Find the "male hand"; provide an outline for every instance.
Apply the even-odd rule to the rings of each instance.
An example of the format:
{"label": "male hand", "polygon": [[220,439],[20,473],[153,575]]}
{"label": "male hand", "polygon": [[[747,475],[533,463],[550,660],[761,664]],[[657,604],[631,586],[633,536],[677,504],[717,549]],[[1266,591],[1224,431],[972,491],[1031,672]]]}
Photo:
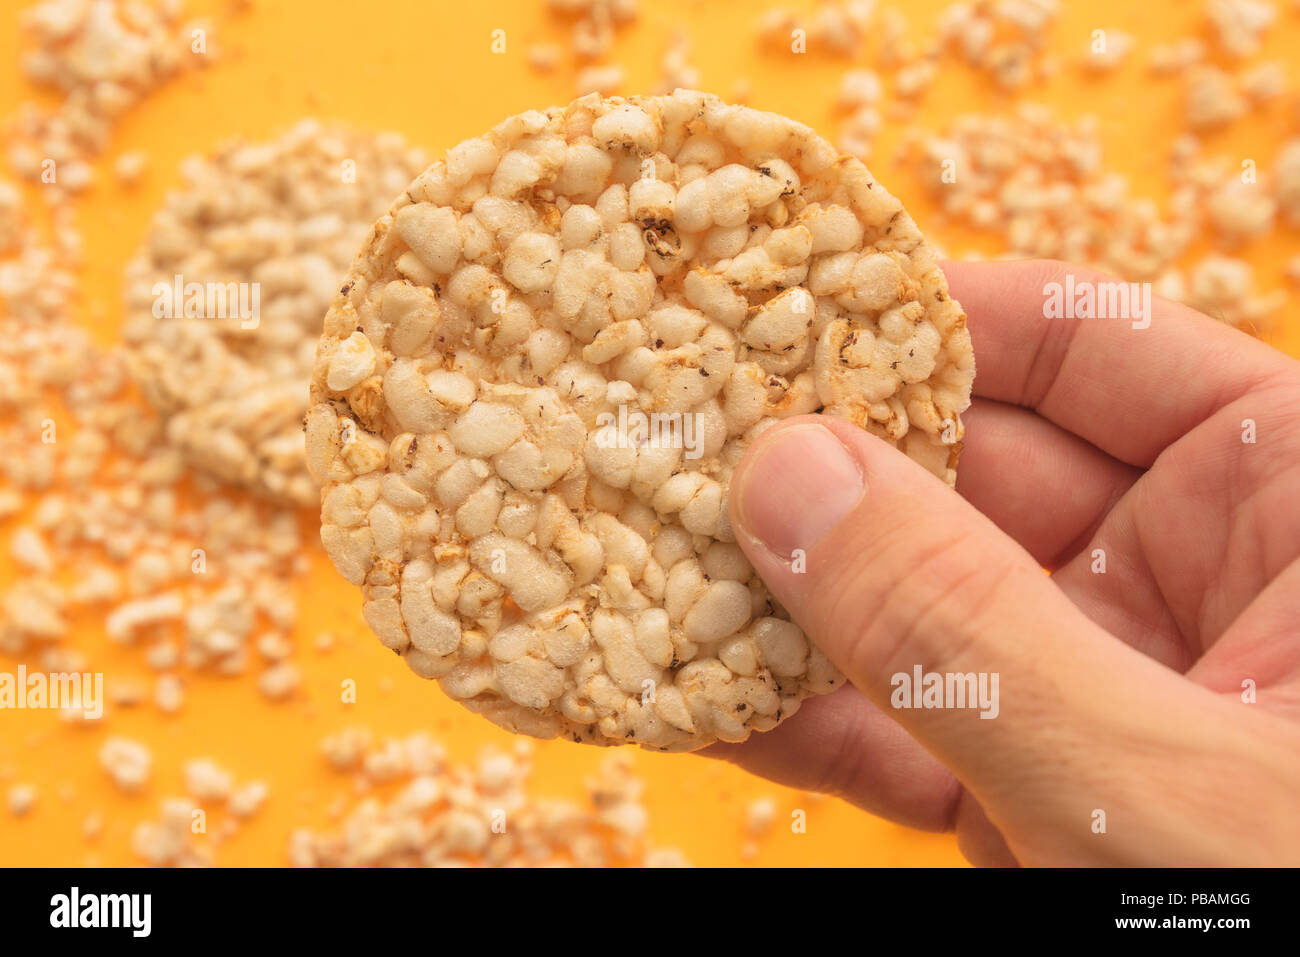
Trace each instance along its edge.
{"label": "male hand", "polygon": [[[732,480],[731,517],[739,542],[780,603],[852,682],[832,695],[805,701],[800,714],[771,732],[708,751],[784,784],[835,793],[872,812],[920,829],[955,829],[963,852],[976,864],[1300,865],[1300,362],[1183,306],[1157,300],[1148,329],[1122,319],[1044,319],[1045,283],[1112,280],[1060,262],[946,265],[952,293],[968,312],[978,371],[955,493],[896,449],[849,424],[819,415],[795,418],[769,429],[751,446]],[[999,713],[987,721],[974,709],[894,709],[890,676],[924,672],[998,674]],[[805,573],[790,558],[796,548],[807,554]]]}

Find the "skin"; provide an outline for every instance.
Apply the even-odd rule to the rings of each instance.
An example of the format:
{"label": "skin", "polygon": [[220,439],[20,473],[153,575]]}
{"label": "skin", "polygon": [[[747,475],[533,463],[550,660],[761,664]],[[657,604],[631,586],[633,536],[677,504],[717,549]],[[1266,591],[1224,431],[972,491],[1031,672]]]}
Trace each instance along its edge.
{"label": "skin", "polygon": [[[1149,329],[1122,319],[1044,319],[1045,283],[1112,279],[1062,262],[946,263],[951,292],[967,311],[979,365],[956,493],[889,445],[850,424],[812,415],[769,428],[749,449],[732,480],[731,518],[740,545],[781,604],[850,680],[839,692],[806,701],[797,715],[769,733],[706,751],[782,784],[836,794],[872,813],[921,829],[956,831],[962,853],[978,865],[1300,865],[1300,481],[1300,362],[1179,304],[1155,300]],[[923,671],[999,674],[999,713],[986,721],[973,709],[896,709],[890,704],[892,674]],[[796,547],[806,552],[806,571],[790,560]]]}

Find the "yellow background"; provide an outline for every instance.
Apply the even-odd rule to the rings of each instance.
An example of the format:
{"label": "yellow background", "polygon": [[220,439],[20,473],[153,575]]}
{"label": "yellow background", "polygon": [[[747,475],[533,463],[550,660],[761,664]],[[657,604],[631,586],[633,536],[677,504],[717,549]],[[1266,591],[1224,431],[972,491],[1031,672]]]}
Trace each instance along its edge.
{"label": "yellow background", "polygon": [[[120,277],[167,189],[176,186],[178,161],[236,134],[263,140],[306,114],[401,133],[436,154],[514,113],[571,99],[572,67],[542,77],[527,67],[526,48],[534,41],[569,42],[536,0],[514,2],[419,0],[256,0],[245,13],[224,2],[191,3],[189,10],[212,16],[217,62],[164,88],[128,115],[100,163],[99,183],[78,205],[86,246],[83,320],[103,343],[114,341],[122,320]],[[168,719],[150,705],[114,710],[98,729],[65,728],[51,711],[0,714],[0,796],[17,780],[38,786],[38,806],[19,821],[0,805],[0,864],[133,864],[127,841],[136,821],[157,816],[159,799],[182,792],[179,766],[190,757],[210,755],[242,779],[265,778],[272,787],[266,808],[219,852],[223,864],[284,864],[287,833],[298,824],[325,825],[325,806],[348,789],[344,778],[327,770],[317,751],[321,736],[339,727],[362,723],[385,735],[429,729],[460,759],[471,759],[484,743],[511,744],[511,737],[445,699],[433,684],[418,680],[371,636],[359,619],[359,595],[316,553],[311,574],[300,584],[301,621],[295,637],[304,684],[293,703],[271,704],[258,694],[252,672],[239,679],[187,674],[185,709]],[[952,865],[962,863],[951,836],[919,834],[863,814],[835,799],[814,801],[704,758],[636,753],[657,844],[681,847],[698,865],[742,864],[744,812],[755,796],[775,795],[781,812],[754,863],[766,865]],[[1067,2],[1051,36],[1063,69],[1027,95],[1067,119],[1093,112],[1101,120],[1107,166],[1132,177],[1133,195],[1166,198],[1167,147],[1179,131],[1181,83],[1148,77],[1144,68],[1152,44],[1199,31],[1200,2]],[[752,23],[765,4],[721,0],[643,0],[640,21],[620,34],[612,57],[628,70],[622,93],[652,88],[659,79],[659,56],[674,27],[683,26],[694,42],[693,61],[702,71],[701,86],[728,99],[741,76],[752,84],[751,105],[791,115],[833,136],[839,125],[831,104],[848,61],[832,56],[759,53]],[[904,128],[888,117],[869,166],[906,204],[925,232],[951,252],[996,251],[997,246],[940,221],[915,175],[892,162]],[[1290,93],[1279,102],[1205,140],[1207,151],[1231,159],[1255,158],[1264,173],[1283,137],[1296,134],[1296,97]],[[1014,101],[947,57],[914,122],[933,130],[961,111],[1007,109]],[[137,798],[119,795],[98,765],[97,749],[109,733],[147,740],[156,758],[151,783]],[[571,795],[606,752],[562,742],[539,744],[533,791]],[[19,78],[17,17],[25,2],[0,1],[0,117],[37,95]],[[1125,67],[1104,79],[1087,78],[1076,66],[1096,28],[1127,30],[1139,43]],[[97,670],[137,677],[151,687],[139,650],[108,644],[97,621],[79,621],[75,638]],[[1300,251],[1296,232],[1281,231],[1244,249],[1264,290],[1282,287],[1282,264]],[[1285,58],[1300,46],[1300,19],[1288,3],[1258,59]],[[134,190],[113,182],[112,159],[130,148],[147,151],[150,172]],[[920,0],[902,5],[917,39],[929,31],[943,2]],[[1300,324],[1285,319],[1267,336],[1293,354],[1300,350]],[[108,826],[97,842],[84,841],[80,824],[90,810],[102,810]],[[808,808],[808,834],[792,835],[781,823],[795,806]],[[339,681],[350,676],[359,684],[356,705],[338,704]],[[333,652],[321,655],[312,645],[322,630],[338,637]],[[490,53],[491,30],[506,30],[507,53]],[[6,548],[0,554],[0,582],[13,576]],[[315,543],[315,515],[305,515],[305,538]]]}

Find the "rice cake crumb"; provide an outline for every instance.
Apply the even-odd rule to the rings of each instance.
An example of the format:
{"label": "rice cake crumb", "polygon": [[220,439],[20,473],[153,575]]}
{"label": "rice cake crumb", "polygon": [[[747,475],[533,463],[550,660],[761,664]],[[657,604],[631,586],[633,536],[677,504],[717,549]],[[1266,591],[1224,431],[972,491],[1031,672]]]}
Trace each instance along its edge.
{"label": "rice cake crumb", "polygon": [[128,794],[134,794],[141,790],[150,777],[152,762],[152,756],[148,747],[141,742],[126,738],[114,736],[107,738],[99,750],[99,758],[101,766],[108,774],[118,788]]}
{"label": "rice cake crumb", "polygon": [[576,75],[575,88],[579,95],[590,93],[609,94],[615,91],[624,83],[625,73],[623,66],[616,64],[603,64],[584,68]]}
{"label": "rice cake crumb", "polygon": [[1268,0],[1204,0],[1204,10],[1215,44],[1229,57],[1235,59],[1245,59],[1259,53],[1264,36],[1276,18],[1276,7]]}
{"label": "rice cake crumb", "polygon": [[174,797],[162,800],[159,820],[141,822],[134,830],[131,837],[131,848],[134,854],[152,866],[205,867],[214,864],[211,850],[193,839],[192,822],[195,808],[191,799]]}
{"label": "rice cake crumb", "polygon": [[102,834],[104,825],[103,814],[97,811],[92,811],[86,815],[82,823],[82,832],[83,838],[87,841],[95,841]]}
{"label": "rice cake crumb", "polygon": [[173,674],[162,674],[155,681],[155,691],[154,698],[156,706],[165,714],[174,714],[180,711],[184,703],[184,689],[180,678]]}
{"label": "rice cake crumb", "polygon": [[258,679],[258,688],[264,696],[273,701],[280,701],[286,699],[294,693],[300,684],[300,676],[298,668],[292,662],[279,662],[266,669]]}
{"label": "rice cake crumb", "polygon": [[560,48],[554,44],[533,44],[528,49],[528,62],[533,69],[539,72],[548,73],[554,70],[560,61]]}
{"label": "rice cake crumb", "polygon": [[1200,311],[1230,325],[1255,328],[1288,299],[1286,293],[1280,290],[1270,294],[1257,292],[1253,266],[1245,260],[1211,253],[1189,268],[1183,302]]}
{"label": "rice cake crumb", "polygon": [[269,786],[264,782],[259,780],[250,782],[237,788],[229,797],[229,807],[232,814],[241,819],[247,819],[256,815],[265,803],[270,793]]}
{"label": "rice cake crumb", "polygon": [[300,827],[289,836],[290,864],[301,867],[374,866],[568,866],[601,867],[615,864],[662,867],[690,866],[684,854],[674,849],[654,847],[648,837],[648,815],[641,801],[641,785],[627,760],[607,760],[586,783],[582,801],[541,798],[530,792],[531,750],[484,751],[476,768],[444,761],[444,748],[425,734],[373,742],[368,732],[354,728],[328,738],[322,748],[336,772],[349,773],[365,766],[368,779],[385,785],[385,797],[364,794],[351,802],[341,796],[333,805],[337,826],[323,830]]}
{"label": "rice cake crumb", "polygon": [[1239,177],[1233,177],[1213,190],[1207,201],[1207,210],[1210,223],[1227,245],[1234,246],[1269,233],[1273,226],[1277,205],[1266,186],[1253,182],[1242,182]]}
{"label": "rice cake crumb", "polygon": [[988,77],[998,88],[1015,92],[1047,74],[1045,51],[1050,28],[1060,16],[1059,0],[1020,0],[1011,3],[992,0],[970,0],[949,5],[940,14],[938,30],[942,49],[957,52],[968,66]]}
{"label": "rice cake crumb", "polygon": [[28,814],[35,805],[38,797],[38,791],[33,785],[22,783],[13,785],[9,790],[7,797],[7,805],[10,812],[14,817],[22,817]]}
{"label": "rice cake crumb", "polygon": [[1256,106],[1267,104],[1281,97],[1286,92],[1286,75],[1285,64],[1280,61],[1265,61],[1243,71],[1240,77],[1240,87],[1243,94]]}
{"label": "rice cake crumb", "polygon": [[757,838],[762,836],[770,830],[775,820],[777,811],[777,804],[774,798],[768,797],[761,797],[751,802],[746,810],[745,831],[752,838]]}
{"label": "rice cake crumb", "polygon": [[1203,62],[1207,56],[1204,42],[1196,37],[1183,37],[1167,43],[1156,44],[1152,47],[1148,62],[1148,71],[1160,76],[1184,72],[1190,68]]}
{"label": "rice cake crumb", "polygon": [[1249,106],[1248,101],[1238,88],[1236,77],[1215,66],[1203,65],[1193,68],[1188,74],[1185,82],[1184,105],[1184,118],[1189,128],[1199,131],[1220,128],[1245,115]]}
{"label": "rice cake crumb", "polygon": [[[20,58],[25,78],[62,96],[61,102],[51,109],[31,103],[21,104],[9,135],[10,162],[21,177],[42,183],[53,203],[60,204],[89,187],[93,178],[89,161],[102,152],[121,116],[142,99],[184,71],[206,65],[216,56],[209,25],[202,21],[182,22],[180,3],[143,4],[126,0],[43,0],[23,12],[22,25],[31,46]],[[194,53],[195,31],[203,31],[204,53]],[[45,178],[53,171],[52,183]]]}
{"label": "rice cake crumb", "polygon": [[1104,35],[1104,49],[1099,51],[1090,45],[1089,50],[1082,60],[1082,65],[1085,70],[1092,73],[1109,73],[1121,67],[1129,58],[1136,45],[1136,39],[1132,34],[1115,30],[1105,30]]}
{"label": "rice cake crumb", "polygon": [[941,133],[921,136],[906,151],[942,210],[953,218],[996,233],[1005,245],[1007,254],[1016,258],[1054,258],[1085,264],[1137,280],[1152,279],[1171,266],[1190,245],[1200,229],[1196,208],[1173,208],[1168,214],[1131,195],[1126,178],[1104,168],[1101,142],[1095,118],[1087,117],[1063,124],[1042,106],[1023,104],[1010,116],[975,113],[957,115]]}
{"label": "rice cake crumb", "polygon": [[697,88],[700,84],[700,71],[691,61],[692,45],[689,35],[683,30],[675,30],[665,50],[660,62],[661,77],[654,92],[666,94],[680,88]]}
{"label": "rice cake crumb", "polygon": [[132,150],[121,154],[114,163],[114,172],[117,179],[122,185],[130,187],[138,184],[143,177],[147,168],[147,155],[140,150]]}
{"label": "rice cake crumb", "polygon": [[187,794],[198,801],[205,802],[223,802],[229,797],[234,784],[233,774],[208,757],[189,760],[183,767],[183,775]]}
{"label": "rice cake crumb", "polygon": [[761,43],[775,49],[784,49],[791,52],[805,52],[792,49],[795,30],[802,31],[806,42],[806,51],[815,53],[825,51],[837,56],[855,58],[859,55],[870,32],[875,14],[875,0],[829,0],[820,3],[807,13],[795,12],[783,7],[774,7],[763,12],[756,21],[755,29]]}
{"label": "rice cake crumb", "polygon": [[[567,50],[570,63],[576,67],[575,87],[579,95],[592,92],[611,93],[624,83],[625,70],[620,64],[606,61],[619,30],[636,21],[639,11],[637,0],[545,0],[548,13],[557,24],[568,29],[569,43]],[[536,44],[529,48],[529,65],[538,72],[549,73],[555,69],[561,57],[561,50],[553,44]]]}

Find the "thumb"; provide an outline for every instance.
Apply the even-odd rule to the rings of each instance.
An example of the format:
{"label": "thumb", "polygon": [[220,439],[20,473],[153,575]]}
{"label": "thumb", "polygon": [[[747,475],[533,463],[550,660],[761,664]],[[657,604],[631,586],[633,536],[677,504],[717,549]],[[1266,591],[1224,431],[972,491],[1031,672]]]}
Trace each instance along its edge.
{"label": "thumb", "polygon": [[[887,443],[846,422],[820,415],[785,420],[759,435],[732,477],[731,520],[739,543],[772,592],[814,642],[867,697],[893,717],[952,770],[997,819],[1035,792],[1033,813],[1049,818],[1066,810],[1044,795],[1095,773],[1098,721],[1131,721],[1137,681],[1171,690],[1174,676],[1104,632],[1083,615],[1025,551],[941,481]],[[976,676],[975,686],[962,681],[963,690],[978,691],[980,674],[991,700],[981,710],[977,695],[963,707],[921,707],[896,674],[911,681],[920,672]],[[1110,706],[1127,693],[1130,707]]]}

